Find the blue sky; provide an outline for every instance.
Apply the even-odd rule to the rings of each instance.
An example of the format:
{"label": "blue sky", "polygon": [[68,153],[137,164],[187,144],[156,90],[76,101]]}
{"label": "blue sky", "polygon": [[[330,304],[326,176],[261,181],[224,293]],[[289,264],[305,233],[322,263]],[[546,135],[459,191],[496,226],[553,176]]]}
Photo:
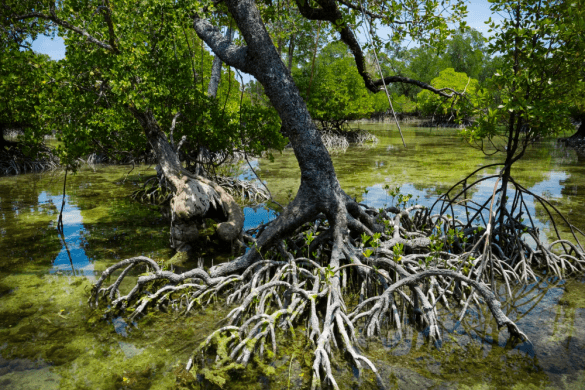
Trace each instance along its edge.
{"label": "blue sky", "polygon": [[[484,22],[489,19],[491,13],[489,8],[489,4],[487,0],[481,0],[473,1],[474,0],[468,2],[468,15],[466,19],[468,25],[486,35],[488,29]],[[52,59],[57,60],[64,58],[65,54],[65,47],[62,38],[58,37],[58,36],[53,39],[43,36],[42,36],[33,42],[33,50],[39,53],[48,54]]]}
{"label": "blue sky", "polygon": [[45,36],[40,36],[32,43],[32,48],[35,52],[49,55],[53,60],[59,60],[65,58],[65,46],[62,38],[57,36],[53,39]]}

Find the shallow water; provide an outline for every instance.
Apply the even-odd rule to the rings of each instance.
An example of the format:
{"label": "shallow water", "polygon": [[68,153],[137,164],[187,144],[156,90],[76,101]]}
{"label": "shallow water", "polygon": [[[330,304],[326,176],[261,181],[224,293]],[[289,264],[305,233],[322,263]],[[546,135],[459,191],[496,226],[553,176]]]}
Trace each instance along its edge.
{"label": "shallow water", "polygon": [[[170,388],[176,381],[175,372],[221,317],[226,308],[212,307],[192,317],[176,319],[172,315],[152,314],[133,325],[120,318],[105,322],[87,307],[87,299],[91,284],[109,265],[127,257],[142,255],[165,261],[174,254],[168,247],[168,226],[155,207],[142,206],[129,200],[128,195],[154,171],[148,167],[138,167],[129,173],[129,167],[110,166],[84,170],[68,177],[63,236],[56,233],[56,222],[62,199],[63,173],[0,178],[0,389],[102,388]],[[585,386],[585,357],[582,353],[585,343],[585,288],[581,281],[562,282],[544,279],[540,283],[515,288],[514,298],[502,303],[506,312],[527,333],[533,344],[509,344],[507,330],[498,331],[488,314],[471,311],[462,324],[452,320],[447,312],[444,316],[443,342],[439,349],[426,343],[421,332],[406,328],[401,341],[392,329],[381,343],[369,343],[366,349],[390,384],[401,388],[462,387],[536,387],[574,388]],[[412,200],[429,206],[439,194],[477,167],[498,161],[462,144],[454,131],[410,129],[405,134],[408,148],[404,149],[396,132],[377,131],[380,143],[332,155],[341,185],[348,193],[369,204],[379,206],[396,202],[383,186],[400,187],[402,194],[413,194]],[[548,199],[565,213],[577,227],[585,228],[581,215],[585,209],[585,169],[582,160],[572,152],[557,148],[554,141],[544,141],[532,147],[514,172],[519,182]],[[275,362],[276,375],[259,383],[257,377],[250,376],[237,385],[262,388],[286,386],[303,387],[308,384],[310,357],[294,346],[283,347],[282,356]],[[291,151],[286,151],[272,162],[261,160],[255,165],[277,199],[285,204],[299,185],[298,167]],[[245,209],[247,228],[272,218],[274,213],[262,207]],[[367,379],[356,379],[341,361],[337,368],[347,387],[368,385]],[[544,211],[539,205],[529,204],[537,217],[543,239],[551,239],[550,224],[543,222]],[[489,181],[470,194],[478,201],[492,192]]]}

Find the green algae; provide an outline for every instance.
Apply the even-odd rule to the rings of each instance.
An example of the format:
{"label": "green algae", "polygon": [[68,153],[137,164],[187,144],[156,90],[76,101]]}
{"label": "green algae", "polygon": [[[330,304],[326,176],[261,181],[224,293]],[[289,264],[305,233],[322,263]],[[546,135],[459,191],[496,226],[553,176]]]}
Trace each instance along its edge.
{"label": "green algae", "polygon": [[[2,206],[3,230],[12,239],[0,241],[1,254],[9,254],[0,261],[0,356],[8,362],[42,362],[41,367],[19,371],[17,367],[5,375],[0,376],[3,388],[35,388],[35,382],[42,388],[49,388],[43,377],[50,373],[50,380],[56,388],[148,388],[152,387],[167,388],[176,381],[171,371],[178,360],[177,354],[171,351],[168,342],[172,342],[184,349],[184,340],[193,336],[194,325],[187,333],[167,316],[161,333],[169,338],[157,340],[142,332],[118,329],[116,324],[103,321],[100,314],[89,309],[86,301],[93,282],[84,277],[78,277],[66,272],[50,273],[52,261],[62,249],[62,243],[54,227],[58,213],[54,199],[62,193],[62,174],[30,175],[1,179],[0,184],[0,201]],[[129,200],[127,196],[135,186],[140,185],[143,174],[129,175],[121,185],[128,168],[109,167],[83,172],[68,177],[67,193],[70,203],[78,209],[83,221],[81,228],[81,253],[98,272],[121,258],[143,253],[156,258],[168,258],[168,224],[156,213]],[[211,323],[199,317],[201,323]],[[46,203],[38,202],[42,197]],[[128,350],[136,352],[128,355]]]}
{"label": "green algae", "polygon": [[168,261],[164,261],[164,265],[184,266],[190,261],[190,257],[188,253],[186,252],[181,251],[174,254]]}
{"label": "green algae", "polygon": [[[300,331],[295,338],[280,333],[277,355],[266,360],[256,359],[246,368],[234,367],[223,372],[214,372],[210,366],[186,374],[183,366],[200,343],[214,330],[227,310],[220,302],[187,318],[153,312],[132,325],[121,318],[103,319],[103,312],[90,310],[86,302],[92,281],[69,273],[51,271],[52,262],[63,247],[54,227],[60,202],[38,203],[41,193],[54,197],[61,196],[62,174],[38,176],[28,175],[0,180],[0,199],[2,223],[0,231],[0,358],[18,364],[7,373],[0,372],[0,387],[8,389],[27,388],[97,389],[212,388],[221,384],[226,389],[309,388],[311,379],[312,349]],[[364,346],[367,356],[373,358],[389,388],[509,388],[518,389],[543,388],[584,388],[583,362],[578,357],[585,343],[582,327],[585,291],[579,281],[562,286],[562,296],[558,301],[542,302],[551,309],[540,314],[549,325],[535,333],[535,357],[505,345],[506,333],[496,334],[487,322],[479,341],[458,333],[451,334],[440,349],[425,343],[421,332],[406,329],[402,343],[372,342]],[[141,185],[152,171],[141,167],[128,175],[128,167],[105,167],[68,176],[69,202],[79,209],[83,222],[82,247],[96,274],[122,258],[143,254],[164,262],[173,255],[168,246],[168,225],[154,207],[145,207],[129,200],[127,196]],[[342,185],[361,200],[369,196],[362,189],[385,183],[413,186],[430,194],[442,191],[468,171],[494,160],[455,147],[458,141],[453,136],[414,130],[407,151],[402,151],[395,139],[382,139],[378,146],[332,156]],[[567,176],[561,198],[550,198],[572,214],[582,210],[583,169],[572,156],[559,160],[559,151],[549,149],[527,153],[527,164],[519,166],[519,175],[528,185],[550,179],[547,171],[569,169],[579,174]],[[267,179],[274,194],[286,200],[286,190],[297,191],[298,169],[286,152],[275,160],[275,165],[261,160],[262,177]],[[367,369],[358,377],[343,355],[335,354],[334,361],[335,374],[342,388],[378,388],[373,376]],[[443,146],[447,151],[430,150],[432,145]],[[132,288],[130,277],[123,289]],[[193,259],[184,259],[183,265],[188,266]],[[201,244],[207,256],[212,251]]]}
{"label": "green algae", "polygon": [[[92,389],[129,388],[135,389],[170,388],[176,381],[173,369],[187,360],[195,347],[197,342],[213,330],[225,310],[216,307],[187,318],[177,318],[165,314],[151,313],[135,327],[121,319],[105,320],[99,311],[92,311],[85,301],[92,283],[85,278],[50,275],[15,275],[7,276],[3,281],[8,284],[19,283],[10,294],[3,298],[0,316],[11,320],[6,329],[0,330],[0,337],[4,344],[1,354],[4,359],[25,359],[45,362],[51,366],[52,372],[59,375],[59,388],[66,389],[88,388]],[[48,294],[38,294],[45,290]]]}
{"label": "green algae", "polygon": [[[445,192],[454,184],[479,167],[504,161],[501,155],[487,156],[479,150],[472,148],[459,137],[456,130],[403,127],[407,148],[403,147],[395,126],[390,125],[360,124],[360,127],[375,133],[380,141],[375,145],[363,147],[351,147],[344,153],[331,155],[341,187],[349,194],[362,201],[365,196],[363,189],[377,185],[389,184],[393,187],[411,185],[417,190],[425,191],[427,195],[436,195]],[[300,172],[292,150],[286,150],[281,156],[273,161],[262,159],[259,164],[261,174],[279,203],[286,203],[289,197],[295,195],[300,183]],[[549,152],[555,148],[554,141],[546,140],[529,148],[522,160],[514,165],[513,175],[523,186],[530,187],[549,178],[549,171],[558,170],[565,161]],[[483,170],[487,174],[496,173],[496,167]]]}
{"label": "green algae", "polygon": [[563,285],[564,289],[563,297],[559,301],[559,306],[564,307],[570,307],[576,309],[585,309],[585,284],[580,281],[575,280],[571,280]]}

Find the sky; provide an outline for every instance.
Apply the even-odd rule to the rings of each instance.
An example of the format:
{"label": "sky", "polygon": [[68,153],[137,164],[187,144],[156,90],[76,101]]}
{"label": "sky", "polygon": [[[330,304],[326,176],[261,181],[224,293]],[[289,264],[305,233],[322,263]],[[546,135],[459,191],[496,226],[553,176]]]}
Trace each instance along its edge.
{"label": "sky", "polygon": [[[489,2],[486,0],[472,0],[468,2],[468,13],[466,20],[469,26],[481,32],[485,36],[489,35],[487,31],[488,27],[483,23],[488,20],[491,15],[489,7]],[[65,47],[62,38],[58,36],[52,39],[45,36],[41,36],[33,42],[32,48],[36,52],[49,55],[54,60],[58,60],[64,58],[65,54]]]}

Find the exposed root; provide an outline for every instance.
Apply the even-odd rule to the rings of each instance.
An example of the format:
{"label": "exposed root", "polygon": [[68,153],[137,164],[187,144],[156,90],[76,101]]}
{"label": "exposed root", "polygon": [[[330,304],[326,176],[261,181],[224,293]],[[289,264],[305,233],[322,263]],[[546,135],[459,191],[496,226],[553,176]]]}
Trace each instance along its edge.
{"label": "exposed root", "polygon": [[[506,201],[508,207],[502,207],[502,188],[497,187],[502,174],[486,176],[471,181],[471,177],[483,169],[502,164],[493,164],[478,169],[456,184],[432,206],[431,210],[440,205],[440,217],[444,222],[444,231],[451,229],[466,231],[474,229],[473,224],[481,219],[486,228],[483,255],[501,261],[494,263],[491,278],[494,282],[493,272],[501,275],[509,288],[509,280],[519,280],[525,282],[536,279],[536,274],[532,267],[543,269],[561,278],[574,274],[581,274],[585,269],[582,260],[585,256],[585,251],[580,241],[585,234],[570,223],[560,211],[544,198],[531,192],[515,181],[512,177],[507,178],[514,188],[512,203]],[[528,195],[543,208],[552,226],[557,240],[546,246],[539,237],[539,230],[535,225],[525,200]],[[466,194],[474,185],[493,178],[497,178],[492,195],[481,205],[466,199]],[[559,220],[569,229],[571,241],[562,238],[558,226]],[[466,222],[455,219],[456,207],[463,208]]]}
{"label": "exposed root", "polygon": [[346,128],[342,130],[335,128],[322,128],[320,131],[322,140],[328,151],[344,151],[352,144],[362,145],[367,142],[375,144],[378,142],[378,138],[374,135],[364,130]]}
{"label": "exposed root", "polygon": [[[350,145],[353,144],[362,145],[368,142],[374,144],[378,143],[378,138],[365,130],[359,129],[352,129],[347,126],[337,127],[324,125],[320,128],[321,140],[329,152],[345,152]],[[287,147],[291,147],[290,143]]]}
{"label": "exposed root", "polygon": [[[265,202],[271,198],[265,189],[250,182],[231,177],[218,176],[214,180],[226,191],[233,197],[245,204],[257,204]],[[142,187],[131,194],[131,198],[140,202],[159,206],[168,205],[173,195],[172,190],[167,186],[161,184],[157,176],[155,175],[146,180]]]}
{"label": "exposed root", "polygon": [[22,152],[18,146],[14,146],[7,149],[0,147],[0,176],[17,175],[27,173],[38,173],[58,168],[59,166],[58,158],[47,148],[43,147],[38,151],[34,157],[27,156]]}
{"label": "exposed root", "polygon": [[[428,210],[418,206],[403,210],[393,208],[374,210],[347,199],[345,205],[328,217],[309,208],[304,213],[298,197],[284,212],[284,217],[244,234],[252,247],[244,256],[206,271],[198,268],[179,274],[163,270],[151,259],[140,257],[125,260],[107,269],[97,283],[90,299],[91,304],[97,306],[101,297],[108,301],[113,312],[126,311],[134,320],[153,308],[187,314],[215,299],[225,299],[225,304],[235,306],[225,319],[226,323],[203,342],[186,365],[187,369],[212,365],[208,369],[246,366],[254,356],[272,358],[277,352],[279,335],[305,327],[307,340],[313,345],[312,388],[320,388],[323,383],[339,388],[332,370],[333,349],[341,350],[357,369],[368,368],[378,379],[380,387],[385,386],[375,366],[360,349],[357,337],[370,338],[381,337],[388,326],[400,331],[409,323],[424,331],[430,341],[442,339],[437,305],[462,319],[471,306],[480,305],[488,308],[499,327],[506,327],[513,339],[528,340],[526,336],[502,310],[497,296],[496,281],[504,283],[509,295],[513,282],[534,278],[544,267],[561,276],[571,273],[583,273],[585,256],[580,246],[565,240],[556,241],[545,247],[533,229],[512,218],[507,222],[516,233],[505,241],[495,238],[493,213],[488,214],[485,228],[475,226],[441,214],[431,215]],[[138,266],[147,266],[147,274],[140,275],[131,291],[124,296],[119,290],[124,279]],[[121,271],[115,281],[106,287],[104,281]],[[524,236],[530,237],[538,243],[533,247],[524,241]],[[566,248],[565,254],[556,253],[558,248]]]}
{"label": "exposed root", "polygon": [[97,151],[90,154],[85,159],[81,158],[77,159],[79,163],[91,166],[98,164],[117,164],[121,165],[144,164],[156,164],[156,157],[152,151],[146,151],[136,154],[128,151],[106,150],[102,149],[101,151]]}
{"label": "exposed root", "polygon": [[329,152],[334,151],[345,151],[349,147],[349,143],[346,137],[343,136],[331,131],[321,131],[321,139],[323,143]]}
{"label": "exposed root", "polygon": [[257,204],[265,202],[269,200],[270,196],[265,188],[257,185],[255,183],[238,179],[234,177],[217,176],[214,180],[231,195],[242,202],[252,204]]}
{"label": "exposed root", "polygon": [[155,174],[146,180],[140,189],[133,192],[130,196],[132,199],[142,203],[150,204],[159,206],[168,205],[173,195],[172,190],[168,186],[161,184],[159,179]]}

